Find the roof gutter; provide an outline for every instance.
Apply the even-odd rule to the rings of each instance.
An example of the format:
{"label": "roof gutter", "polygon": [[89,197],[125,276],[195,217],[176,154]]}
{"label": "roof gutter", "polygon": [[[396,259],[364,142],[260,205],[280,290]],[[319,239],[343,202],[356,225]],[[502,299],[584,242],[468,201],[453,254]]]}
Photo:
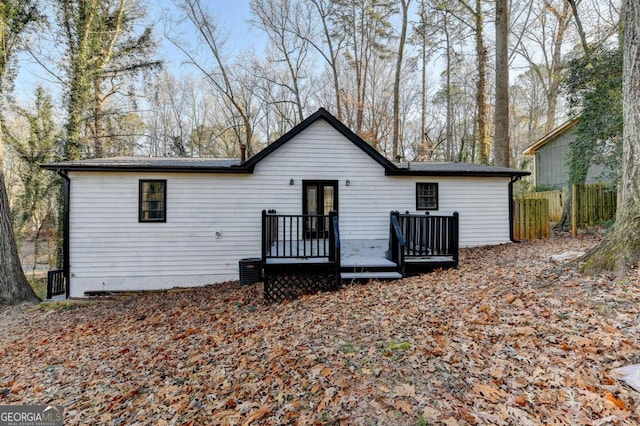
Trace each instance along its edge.
{"label": "roof gutter", "polygon": [[430,170],[401,169],[399,168],[396,170],[386,170],[385,175],[388,176],[435,176],[458,177],[510,177],[512,178],[517,176],[519,180],[522,176],[530,175],[530,172],[522,171],[468,171],[461,170],[459,171],[435,170]]}

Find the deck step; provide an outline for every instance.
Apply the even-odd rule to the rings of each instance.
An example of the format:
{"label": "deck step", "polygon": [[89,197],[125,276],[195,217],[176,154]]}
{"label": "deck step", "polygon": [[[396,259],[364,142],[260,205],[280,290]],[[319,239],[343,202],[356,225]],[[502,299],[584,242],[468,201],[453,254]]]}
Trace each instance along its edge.
{"label": "deck step", "polygon": [[397,272],[398,268],[396,264],[389,266],[376,266],[378,265],[370,266],[347,266],[341,265],[341,270],[340,268],[341,273],[362,273],[366,272],[374,273]]}
{"label": "deck step", "polygon": [[379,271],[375,272],[341,272],[341,279],[344,280],[372,279],[387,280],[391,280],[400,279],[404,277],[398,272],[388,271],[384,272]]}

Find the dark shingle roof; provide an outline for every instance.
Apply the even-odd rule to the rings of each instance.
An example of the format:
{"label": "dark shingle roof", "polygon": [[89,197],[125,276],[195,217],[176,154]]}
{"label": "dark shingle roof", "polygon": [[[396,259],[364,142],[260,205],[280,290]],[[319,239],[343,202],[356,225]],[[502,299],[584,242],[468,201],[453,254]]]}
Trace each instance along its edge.
{"label": "dark shingle roof", "polygon": [[405,163],[394,163],[398,170],[388,172],[389,175],[408,175],[431,176],[522,176],[529,175],[531,172],[509,168],[471,163],[455,162],[407,162]]}
{"label": "dark shingle roof", "polygon": [[236,159],[198,158],[154,157],[114,157],[110,158],[102,158],[70,161],[66,161],[43,165],[44,168],[52,170],[93,171],[130,171],[197,172],[247,172],[240,165],[240,161]]}

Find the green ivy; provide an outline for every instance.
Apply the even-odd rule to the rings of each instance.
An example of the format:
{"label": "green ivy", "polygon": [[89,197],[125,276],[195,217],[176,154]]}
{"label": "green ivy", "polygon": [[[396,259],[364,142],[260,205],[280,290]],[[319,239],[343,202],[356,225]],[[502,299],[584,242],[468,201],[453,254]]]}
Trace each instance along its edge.
{"label": "green ivy", "polygon": [[622,131],[622,50],[617,48],[603,48],[594,51],[588,56],[571,60],[569,67],[569,74],[563,84],[572,114],[581,116],[575,131],[576,138],[571,142],[567,161],[569,168],[569,183],[584,183],[590,165],[599,164],[612,171],[613,176],[606,176],[609,180],[617,181],[621,155]]}

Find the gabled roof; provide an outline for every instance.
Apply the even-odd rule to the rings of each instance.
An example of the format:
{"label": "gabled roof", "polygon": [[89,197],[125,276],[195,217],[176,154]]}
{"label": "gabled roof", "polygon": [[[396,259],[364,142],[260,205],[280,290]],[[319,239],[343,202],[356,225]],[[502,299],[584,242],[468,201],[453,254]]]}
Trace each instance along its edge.
{"label": "gabled roof", "polygon": [[383,156],[370,145],[352,131],[335,117],[323,108],[320,109],[308,117],[274,142],[251,158],[246,161],[244,165],[252,170],[255,165],[293,138],[319,119],[323,119],[335,129],[387,170],[391,170],[397,168],[394,164]]}
{"label": "gabled roof", "polygon": [[308,117],[274,142],[248,160],[243,163],[236,159],[179,158],[159,157],[154,158],[140,157],[119,157],[58,162],[42,165],[45,169],[57,171],[94,171],[135,172],[181,172],[204,173],[253,173],[256,165],[265,158],[299,134],[319,119],[324,120],[349,141],[355,145],[385,169],[385,175],[426,176],[523,176],[531,173],[525,171],[500,167],[467,163],[442,162],[420,163],[415,162],[395,164],[386,158],[322,107],[316,112]]}
{"label": "gabled roof", "polygon": [[556,128],[541,138],[523,151],[523,155],[533,155],[539,149],[551,141],[571,130],[580,120],[580,115],[567,121]]}

